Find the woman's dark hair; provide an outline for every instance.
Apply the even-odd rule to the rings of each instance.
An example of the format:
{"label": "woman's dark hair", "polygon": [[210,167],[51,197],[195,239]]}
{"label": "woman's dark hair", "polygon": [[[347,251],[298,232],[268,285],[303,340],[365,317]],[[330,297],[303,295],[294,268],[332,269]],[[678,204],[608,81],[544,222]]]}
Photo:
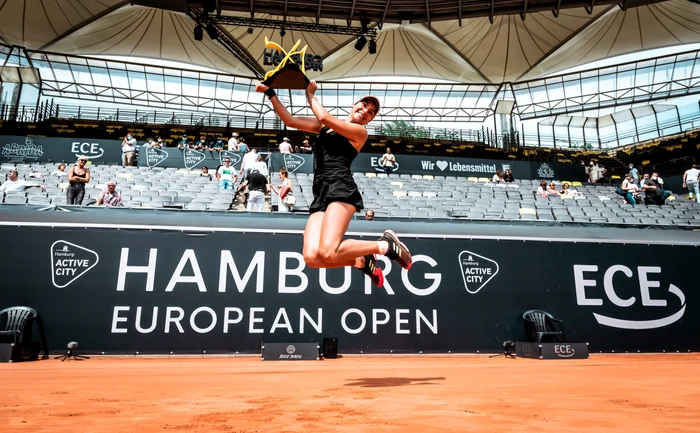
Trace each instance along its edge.
{"label": "woman's dark hair", "polygon": [[208,169],[209,170],[207,166],[203,166],[202,169],[202,171],[207,170],[208,173]]}
{"label": "woman's dark hair", "polygon": [[288,177],[288,172],[286,168],[283,168],[280,170],[280,174],[284,176],[284,177]]}
{"label": "woman's dark hair", "polygon": [[501,169],[497,169],[496,171],[496,175],[499,177],[502,177],[502,171]]}
{"label": "woman's dark hair", "polygon": [[547,182],[545,181],[541,181],[540,183],[540,187],[542,187],[544,189],[548,188],[547,187]]}

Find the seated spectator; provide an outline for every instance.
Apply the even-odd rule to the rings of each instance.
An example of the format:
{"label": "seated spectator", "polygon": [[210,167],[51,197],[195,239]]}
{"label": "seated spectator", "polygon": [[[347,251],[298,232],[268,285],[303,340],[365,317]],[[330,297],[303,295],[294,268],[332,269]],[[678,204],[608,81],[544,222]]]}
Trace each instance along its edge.
{"label": "seated spectator", "polygon": [[630,174],[627,175],[623,181],[621,185],[616,192],[620,195],[626,199],[624,200],[633,206],[636,206],[637,200],[640,194],[640,190],[638,186],[634,183],[634,177]]}
{"label": "seated spectator", "polygon": [[196,149],[199,150],[208,150],[209,148],[209,144],[206,139],[206,137],[205,135],[201,135],[199,140],[196,145]]}
{"label": "seated spectator", "polygon": [[224,142],[221,136],[220,135],[217,139],[217,141],[212,144],[211,149],[213,150],[220,151],[224,150]]}
{"label": "seated spectator", "polygon": [[179,149],[183,149],[187,147],[189,143],[189,142],[188,138],[186,134],[183,134],[181,141],[178,144],[177,148]]}
{"label": "seated spectator", "polygon": [[210,181],[212,180],[212,176],[209,172],[209,170],[207,166],[203,166],[200,175],[202,177],[206,177]]}
{"label": "seated spectator", "polygon": [[44,185],[31,183],[19,178],[18,175],[18,171],[13,169],[8,174],[8,178],[0,187],[0,193],[10,194],[15,193],[23,193],[26,189],[34,187],[40,188],[45,191]]}
{"label": "seated spectator", "polygon": [[549,183],[549,187],[546,192],[547,192],[547,195],[555,195],[559,196],[559,192],[557,191],[556,186],[554,182]]}
{"label": "seated spectator", "polygon": [[285,137],[284,136],[283,140],[278,146],[280,153],[293,153],[293,149],[289,141],[289,138]]}
{"label": "seated spectator", "polygon": [[547,182],[545,181],[541,181],[538,188],[536,192],[541,196],[543,197],[547,197],[548,196],[547,189]]}
{"label": "seated spectator", "polygon": [[157,136],[155,141],[153,145],[154,148],[161,148],[165,146],[167,144],[163,143],[161,136]]}
{"label": "seated spectator", "polygon": [[568,195],[573,196],[576,191],[570,187],[568,183],[565,183],[562,185],[562,189],[559,193],[562,195]]}
{"label": "seated spectator", "polygon": [[665,199],[671,194],[663,190],[663,184],[659,181],[659,177],[657,172],[653,172],[651,177],[647,180],[645,182],[643,187],[646,194],[645,193],[644,203],[648,205],[653,204],[658,205],[662,205],[665,203]]}
{"label": "seated spectator", "polygon": [[235,183],[238,177],[235,173],[235,169],[231,165],[231,160],[227,156],[224,160],[223,166],[219,167],[216,174],[216,177],[219,182],[220,188],[226,190],[233,189]]}
{"label": "seated spectator", "polygon": [[374,212],[372,209],[368,209],[365,214],[365,219],[368,221],[373,221],[374,219]]}
{"label": "seated spectator", "polygon": [[504,182],[503,173],[502,175],[502,170],[498,169],[497,168],[496,172],[493,177],[492,180],[494,183],[499,183]]}
{"label": "seated spectator", "polygon": [[117,207],[123,205],[122,200],[120,193],[116,191],[116,183],[114,180],[110,180],[107,184],[107,188],[103,190],[96,202],[96,205],[100,206],[101,205],[108,207]]}
{"label": "seated spectator", "polygon": [[57,168],[57,169],[52,172],[51,175],[56,175],[62,177],[64,177],[68,174],[66,170],[67,165],[64,163],[60,163]]}
{"label": "seated spectator", "polygon": [[506,169],[505,173],[503,176],[503,181],[509,183],[515,182],[514,181],[515,179],[514,178],[511,169]]}
{"label": "seated spectator", "polygon": [[308,140],[304,140],[302,143],[301,147],[299,147],[299,152],[305,154],[309,154],[313,152],[313,149]]}
{"label": "seated spectator", "polygon": [[155,145],[156,143],[153,138],[149,138],[144,144],[142,147],[147,148],[157,147]]}

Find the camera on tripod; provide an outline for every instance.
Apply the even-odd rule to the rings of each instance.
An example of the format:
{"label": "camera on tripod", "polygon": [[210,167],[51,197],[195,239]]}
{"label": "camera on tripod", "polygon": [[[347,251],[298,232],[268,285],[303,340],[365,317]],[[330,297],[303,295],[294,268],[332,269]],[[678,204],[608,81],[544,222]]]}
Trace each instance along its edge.
{"label": "camera on tripod", "polygon": [[67,359],[82,360],[86,359],[90,359],[90,357],[77,354],[75,352],[79,345],[79,342],[72,341],[67,344],[68,351],[65,355],[58,356],[53,359],[61,359],[62,362]]}

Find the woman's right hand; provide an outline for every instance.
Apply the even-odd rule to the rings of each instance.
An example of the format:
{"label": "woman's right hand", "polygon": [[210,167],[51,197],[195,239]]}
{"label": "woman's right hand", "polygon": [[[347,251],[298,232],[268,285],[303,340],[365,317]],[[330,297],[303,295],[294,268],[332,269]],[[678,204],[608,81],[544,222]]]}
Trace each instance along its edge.
{"label": "woman's right hand", "polygon": [[314,97],[315,93],[317,89],[317,84],[315,80],[312,80],[309,84],[306,89],[306,93],[307,99]]}
{"label": "woman's right hand", "polygon": [[257,81],[255,85],[256,92],[263,93],[269,89],[269,86],[265,85],[260,81]]}

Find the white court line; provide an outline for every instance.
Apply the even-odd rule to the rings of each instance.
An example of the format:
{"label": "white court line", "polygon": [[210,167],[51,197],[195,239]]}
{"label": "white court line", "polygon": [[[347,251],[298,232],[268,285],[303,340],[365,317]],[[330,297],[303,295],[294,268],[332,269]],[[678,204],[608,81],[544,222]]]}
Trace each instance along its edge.
{"label": "white court line", "polygon": [[[226,232],[249,233],[286,234],[302,235],[304,231],[299,229],[242,228],[226,227],[209,227],[187,226],[157,225],[129,224],[83,223],[49,222],[0,221],[0,226],[68,228],[87,228],[167,231],[200,232]],[[529,236],[503,236],[483,235],[412,233],[405,233],[401,236],[408,238],[431,239],[495,240],[505,240],[547,242],[584,243],[613,244],[656,245],[667,245],[700,246],[700,241],[673,241],[629,239],[604,239],[564,237],[558,238],[549,238]],[[352,236],[381,236],[380,232],[351,232],[345,234]]]}

